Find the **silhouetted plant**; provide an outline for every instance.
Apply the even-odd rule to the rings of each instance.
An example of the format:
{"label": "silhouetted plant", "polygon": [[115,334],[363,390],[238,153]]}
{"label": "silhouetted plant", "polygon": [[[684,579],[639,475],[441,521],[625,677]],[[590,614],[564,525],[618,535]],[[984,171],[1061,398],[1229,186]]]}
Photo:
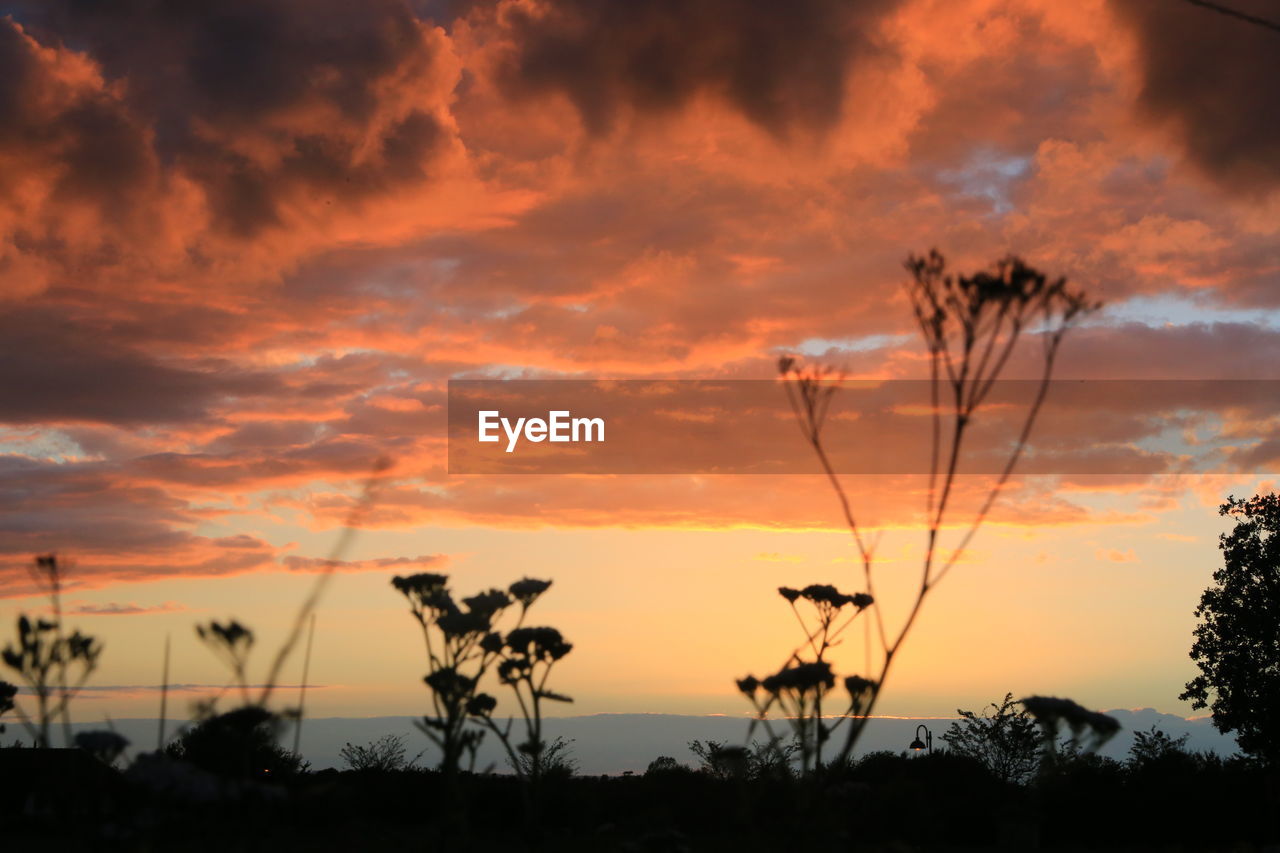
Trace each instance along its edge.
{"label": "silhouetted plant", "polygon": [[719,779],[744,779],[753,780],[794,778],[793,759],[800,749],[798,742],[785,742],[778,739],[773,739],[767,742],[756,741],[745,747],[712,740],[693,740],[688,743],[688,748],[699,760],[698,772]]}
{"label": "silhouetted plant", "polygon": [[424,681],[430,691],[433,713],[424,717],[419,727],[441,751],[440,768],[450,777],[458,772],[464,755],[469,756],[471,767],[484,733],[467,726],[469,714],[474,708],[480,678],[497,657],[501,642],[500,636],[489,639],[492,620],[512,602],[504,593],[465,600],[466,612],[457,606],[446,586],[448,576],[434,573],[420,573],[410,576],[393,578],[392,585],[410,601],[412,614],[422,629],[429,665]]}
{"label": "silhouetted plant", "polygon": [[[352,542],[364,516],[372,506],[379,480],[392,466],[391,460],[384,457],[376,460],[358,499],[349,512],[340,535],[308,594],[297,611],[289,632],[272,659],[257,696],[252,697],[248,680],[248,663],[255,639],[252,631],[233,619],[225,624],[214,621],[196,626],[197,635],[232,672],[232,682],[239,690],[242,708],[220,715],[215,710],[219,696],[195,706],[196,728],[204,727],[206,739],[222,733],[229,748],[259,749],[254,744],[264,731],[270,731],[274,739],[287,719],[299,728],[302,723],[301,705],[309,659],[310,638],[308,642],[308,659],[305,663],[298,708],[270,711],[269,703],[285,665],[309,625],[314,634],[314,614],[332,576]],[[292,753],[281,749],[282,755],[288,756],[295,769],[306,764],[296,750],[300,737],[300,728],[295,733],[295,749]],[[258,763],[257,757],[230,758],[231,763]],[[167,692],[168,647],[166,643],[165,688]],[[160,739],[163,743],[164,714],[161,713]],[[249,730],[244,728],[252,720],[259,720]],[[181,737],[188,737],[193,729],[189,729]],[[160,707],[164,708],[164,692]]]}
{"label": "silhouetted plant", "polygon": [[513,745],[510,734],[514,719],[508,718],[505,728],[498,725],[493,716],[494,707],[481,693],[471,710],[489,729],[497,734],[507,751],[512,765],[520,776],[535,783],[554,765],[542,734],[544,701],[572,702],[571,698],[548,689],[546,685],[554,665],[572,650],[572,645],[564,640],[557,629],[546,627],[517,627],[508,633],[499,652],[500,658],[497,668],[498,681],[512,689],[524,720],[524,739]]}
{"label": "silhouetted plant", "polygon": [[243,703],[247,705],[251,704],[247,674],[248,659],[255,641],[254,633],[234,619],[224,624],[211,620],[207,625],[197,624],[195,628],[198,638],[231,670],[234,683],[239,689]]}
{"label": "silhouetted plant", "polygon": [[16,696],[18,688],[14,685],[0,679],[0,734],[5,733],[5,727],[2,721],[3,716],[15,708],[14,700]]}
{"label": "silhouetted plant", "polygon": [[[450,779],[462,768],[474,769],[476,753],[486,730],[494,733],[500,740],[517,775],[535,782],[543,774],[546,744],[542,736],[542,702],[572,700],[547,688],[551,668],[573,648],[554,628],[523,626],[528,610],[552,583],[528,578],[512,583],[507,591],[492,589],[457,602],[448,587],[448,577],[431,572],[392,579],[392,585],[410,601],[411,613],[422,629],[430,669],[423,679],[430,691],[433,713],[424,717],[419,726],[441,753],[440,768]],[[480,690],[481,681],[491,672],[514,693],[524,725],[524,738],[516,743],[511,736],[514,717],[509,715],[504,726],[494,715],[499,700]],[[505,635],[498,629],[505,614],[516,609],[515,623]]]}
{"label": "silhouetted plant", "polygon": [[[991,269],[965,276],[949,273],[943,256],[935,250],[923,257],[909,256],[907,293],[929,356],[932,421],[929,481],[926,502],[926,544],[917,592],[898,631],[887,629],[879,603],[874,600],[875,543],[865,537],[847,493],[827,454],[823,432],[831,400],[841,377],[828,367],[805,367],[790,356],[779,360],[784,387],[806,442],[811,446],[827,479],[835,493],[861,562],[866,593],[872,600],[874,632],[881,654],[877,673],[862,680],[870,687],[849,715],[853,720],[836,761],[845,762],[861,734],[898,655],[928,596],[961,557],[1006,484],[1024,450],[1047,393],[1061,343],[1070,327],[1081,317],[1100,306],[1080,293],[1068,290],[1064,278],[1053,279],[1013,255],[996,262]],[[1002,469],[956,546],[944,558],[938,537],[949,517],[959,463],[972,422],[1013,353],[1020,338],[1033,331],[1043,343],[1041,374],[1017,438]],[[944,443],[943,412],[949,424]]]}
{"label": "silhouetted plant", "polygon": [[691,772],[691,768],[677,761],[674,757],[668,756],[658,756],[649,763],[645,771],[645,776],[653,776],[665,774],[682,773],[686,773]]}
{"label": "silhouetted plant", "polygon": [[249,660],[256,640],[252,630],[235,620],[220,624],[217,620],[195,625],[197,636],[229,669],[242,702],[240,707],[224,712],[217,711],[218,696],[195,704],[195,725],[184,729],[166,750],[168,756],[187,760],[211,772],[238,778],[268,777],[298,770],[303,763],[300,756],[281,747],[276,741],[288,721],[297,722],[298,712],[294,709],[271,710],[265,703],[271,684],[264,685],[258,696],[253,696],[248,679]]}
{"label": "silhouetted plant", "polygon": [[417,759],[406,759],[406,744],[403,735],[387,734],[364,745],[354,745],[349,742],[341,749],[339,755],[347,769],[357,771],[398,771],[412,768]]}
{"label": "silhouetted plant", "polygon": [[536,774],[543,779],[552,778],[564,779],[572,776],[578,771],[578,762],[571,754],[573,740],[558,736],[547,744],[538,757],[539,767],[534,767],[534,756],[525,752],[516,752],[516,764],[512,765],[509,758],[508,762],[519,775],[526,778],[533,778]]}
{"label": "silhouetted plant", "polygon": [[165,749],[169,757],[186,761],[219,776],[237,779],[268,779],[298,772],[305,767],[300,757],[278,744],[282,721],[281,716],[257,705],[247,705],[224,713],[208,716],[184,731]]}
{"label": "silhouetted plant", "polygon": [[698,772],[718,779],[745,778],[748,774],[748,752],[745,747],[712,740],[693,740],[688,743],[688,748],[699,760]]}
{"label": "silhouetted plant", "polygon": [[1035,721],[1025,709],[1019,709],[1010,692],[1000,702],[991,704],[979,715],[972,711],[958,709],[961,720],[953,722],[941,738],[951,752],[978,760],[996,778],[1004,782],[1019,784],[1027,782],[1034,774],[1039,760],[1040,740]]}
{"label": "silhouetted plant", "polygon": [[107,730],[82,731],[75,735],[74,742],[76,747],[87,752],[106,765],[113,765],[129,746],[128,739],[113,731]]}
{"label": "silhouetted plant", "polygon": [[801,749],[798,741],[780,742],[772,741],[766,742],[753,741],[747,751],[747,766],[749,779],[758,780],[783,780],[795,778],[796,772],[794,765],[794,759]]}
{"label": "silhouetted plant", "polygon": [[1129,750],[1128,763],[1131,769],[1138,769],[1166,765],[1174,760],[1191,760],[1192,756],[1185,749],[1190,734],[1184,734],[1176,738],[1170,736],[1153,724],[1147,732],[1135,732],[1134,741]]}
{"label": "silhouetted plant", "polygon": [[36,709],[34,718],[26,713],[11,696],[9,701],[38,747],[51,746],[50,729],[54,720],[61,717],[66,745],[71,747],[70,704],[95,671],[103,646],[93,637],[76,630],[69,635],[64,634],[61,605],[62,567],[55,554],[37,556],[31,569],[31,577],[50,599],[52,619],[32,618],[23,613],[17,620],[17,644],[7,644],[0,656],[6,664],[20,676],[35,697]]}
{"label": "silhouetted plant", "polygon": [[[749,676],[736,682],[739,689],[752,703],[756,713],[748,733],[749,740],[757,723],[764,727],[776,751],[782,739],[774,731],[769,719],[769,713],[779,712],[791,728],[791,750],[785,757],[798,753],[801,773],[807,775],[823,768],[823,746],[844,722],[860,713],[870,694],[872,684],[857,676],[849,676],[844,683],[847,700],[834,724],[824,719],[823,702],[837,681],[827,655],[853,621],[873,603],[872,598],[866,593],[845,594],[828,584],[813,584],[801,590],[781,586],[779,593],[789,604],[805,636],[805,642],[794,651],[780,670],[762,679]],[[813,611],[808,619],[797,606],[798,600],[806,602]]]}
{"label": "silhouetted plant", "polygon": [[1229,498],[1220,508],[1220,514],[1236,520],[1232,532],[1219,536],[1225,564],[1214,572],[1213,585],[1204,591],[1195,613],[1200,620],[1190,654],[1201,673],[1189,682],[1179,698],[1191,701],[1193,709],[1210,708],[1215,728],[1225,733],[1235,733],[1241,749],[1271,765],[1280,764],[1280,617],[1280,494],[1265,494],[1246,499]]}
{"label": "silhouetted plant", "polygon": [[[1041,730],[1042,755],[1041,764],[1042,768],[1051,766],[1063,756],[1069,757],[1093,753],[1117,733],[1121,726],[1116,719],[1100,712],[1090,711],[1072,700],[1052,697],[1033,696],[1019,700],[1029,715],[1035,719]],[[1065,743],[1059,745],[1059,736],[1064,726],[1070,734]]]}

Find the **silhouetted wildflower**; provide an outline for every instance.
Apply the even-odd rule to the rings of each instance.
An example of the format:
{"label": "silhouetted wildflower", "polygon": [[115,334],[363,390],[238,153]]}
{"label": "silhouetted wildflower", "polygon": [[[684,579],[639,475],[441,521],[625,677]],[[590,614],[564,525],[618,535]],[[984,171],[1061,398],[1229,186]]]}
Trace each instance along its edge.
{"label": "silhouetted wildflower", "polygon": [[469,697],[476,686],[476,679],[463,675],[453,668],[448,667],[433,672],[424,677],[424,682],[447,702],[453,702]]}
{"label": "silhouetted wildflower", "polygon": [[558,630],[547,627],[522,627],[513,630],[506,637],[506,647],[516,654],[521,655],[533,660],[548,661],[556,661],[568,654],[573,646],[566,642]]}
{"label": "silhouetted wildflower", "polygon": [[[810,584],[802,589],[780,586],[777,591],[791,606],[805,634],[805,641],[782,670],[762,680],[750,676],[737,682],[738,689],[754,705],[756,712],[749,735],[759,723],[769,732],[768,748],[774,763],[788,764],[794,754],[799,753],[801,773],[806,774],[821,767],[822,744],[848,716],[861,714],[875,692],[861,690],[850,695],[851,702],[844,715],[833,725],[824,720],[823,701],[826,694],[835,684],[835,675],[825,655],[852,621],[874,601],[868,593],[845,594],[830,584]],[[781,755],[779,737],[773,733],[768,717],[775,708],[783,715],[793,732],[794,748]],[[801,599],[812,606],[812,611],[796,606]],[[766,695],[758,696],[762,686]]]}
{"label": "silhouetted wildflower", "polygon": [[852,697],[859,697],[874,689],[876,685],[874,682],[860,676],[852,675],[844,678],[844,685],[846,689]]}
{"label": "silhouetted wildflower", "polygon": [[249,705],[248,687],[246,673],[248,658],[255,641],[253,631],[233,620],[225,624],[211,621],[207,626],[199,623],[196,627],[197,636],[218,656],[229,666],[239,687],[244,703]]}
{"label": "silhouetted wildflower", "polygon": [[[77,630],[68,635],[64,634],[61,619],[59,562],[53,555],[45,555],[35,559],[31,574],[38,584],[49,593],[54,619],[37,618],[33,620],[23,613],[17,620],[17,644],[8,643],[0,654],[0,659],[20,676],[35,697],[36,713],[30,717],[21,714],[24,723],[38,746],[50,747],[50,727],[54,719],[62,717],[66,746],[72,745],[69,705],[96,669],[102,650],[101,642]],[[17,708],[16,690],[0,702],[10,708]]]}
{"label": "silhouetted wildflower", "polygon": [[[876,541],[866,538],[853,504],[826,450],[823,429],[841,375],[828,366],[806,366],[787,354],[777,360],[786,395],[804,437],[837,496],[844,518],[858,551],[867,592],[847,595],[826,584],[814,584],[799,591],[785,586],[778,591],[790,603],[805,632],[805,639],[791,656],[791,660],[819,662],[852,617],[834,625],[835,614],[851,604],[855,615],[873,609],[875,638],[880,643],[880,677],[872,689],[851,692],[856,720],[850,727],[837,762],[847,761],[881,690],[891,663],[913,626],[925,598],[958,559],[985,518],[1019,460],[1048,390],[1058,349],[1068,329],[1081,316],[1101,306],[1080,292],[1067,290],[1065,278],[1052,279],[1011,255],[970,276],[949,273],[943,256],[935,250],[922,257],[909,255],[907,294],[928,351],[932,416],[932,441],[926,505],[926,544],[922,577],[908,615],[896,633],[889,631],[874,597],[873,568]],[[944,560],[937,545],[947,515],[967,430],[1025,331],[1033,330],[1042,346],[1043,370],[1020,431],[1002,471],[956,548]],[[801,766],[821,766],[821,745],[829,730],[816,706],[807,718],[789,718],[798,735],[813,735],[813,743],[801,737]],[[796,603],[802,596],[818,609],[818,626],[808,623]],[[756,704],[757,721],[764,723],[771,703]]]}
{"label": "silhouetted wildflower", "polygon": [[[1119,721],[1108,715],[1089,710],[1070,699],[1052,697],[1032,696],[1019,700],[1024,708],[1041,725],[1047,753],[1053,753],[1060,725],[1065,724],[1072,734],[1071,743],[1073,747],[1080,746],[1090,751],[1099,747],[1112,737],[1120,728]],[[1080,740],[1087,732],[1090,736],[1087,744]]]}
{"label": "silhouetted wildflower", "polygon": [[777,673],[762,680],[761,685],[767,693],[777,695],[789,690],[796,693],[815,692],[824,692],[834,686],[835,678],[828,661],[817,661],[798,664],[784,668]]}
{"label": "silhouetted wildflower", "polygon": [[470,612],[484,615],[490,617],[504,609],[512,603],[512,599],[505,592],[495,589],[490,590],[462,600]]}
{"label": "silhouetted wildflower", "polygon": [[[493,588],[461,600],[462,608],[455,605],[444,575],[425,573],[391,580],[394,587],[409,599],[414,617],[421,626],[430,669],[423,681],[432,692],[433,713],[417,724],[442,751],[440,767],[450,779],[459,771],[464,754],[474,767],[476,752],[486,731],[492,732],[500,739],[519,775],[531,767],[536,778],[547,756],[541,733],[541,702],[572,700],[545,687],[550,667],[573,648],[554,628],[521,626],[526,611],[550,586],[551,582],[526,578],[512,583],[506,592]],[[493,719],[497,698],[477,691],[483,678],[490,672],[517,694],[525,721],[526,737],[518,746],[511,738],[512,719],[501,726]],[[504,636],[499,626],[505,611],[516,601],[521,605],[515,627]]]}
{"label": "silhouetted wildflower", "polygon": [[439,612],[455,609],[445,587],[449,578],[445,575],[428,572],[415,574],[405,577],[397,576],[392,579],[392,586],[409,599],[415,616],[421,620],[423,612],[427,610]]}
{"label": "silhouetted wildflower", "polygon": [[418,573],[410,576],[394,576],[391,582],[396,589],[408,597],[426,595],[433,591],[444,587],[448,580],[446,575],[435,573]]}
{"label": "silhouetted wildflower", "polygon": [[253,645],[255,639],[252,631],[233,619],[225,625],[212,620],[208,626],[197,625],[196,630],[199,637],[206,642],[224,647],[228,649],[247,649]]}
{"label": "silhouetted wildflower", "polygon": [[484,634],[488,632],[490,625],[490,615],[482,612],[474,612],[454,611],[441,614],[436,620],[437,625],[446,637],[462,637],[474,633]]}
{"label": "silhouetted wildflower", "polygon": [[552,582],[548,580],[541,580],[525,578],[510,584],[509,593],[526,609],[543,593],[551,586]]}

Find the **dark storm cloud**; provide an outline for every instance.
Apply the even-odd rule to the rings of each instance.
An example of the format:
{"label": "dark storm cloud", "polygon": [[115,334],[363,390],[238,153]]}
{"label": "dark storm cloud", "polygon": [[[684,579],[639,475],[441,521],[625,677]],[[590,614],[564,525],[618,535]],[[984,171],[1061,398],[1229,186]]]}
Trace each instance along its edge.
{"label": "dark storm cloud", "polygon": [[619,0],[553,0],[544,15],[512,10],[509,18],[517,46],[504,71],[505,88],[516,95],[559,91],[570,97],[591,132],[607,132],[623,104],[642,111],[662,111],[680,107],[701,91],[719,94],[754,122],[780,136],[795,128],[824,129],[839,119],[850,62],[874,48],[869,29],[897,0],[798,0],[782,4],[773,0],[645,0],[636,3]]}
{"label": "dark storm cloud", "polygon": [[[132,191],[143,187],[154,176],[154,162],[144,130],[116,100],[99,90],[83,89],[73,94],[47,73],[39,58],[36,47],[9,22],[0,22],[0,154],[35,149],[58,160],[63,168],[52,191],[57,197],[98,201],[109,207],[128,200]],[[4,188],[24,175],[12,173],[0,176],[0,204],[6,202]]]}
{"label": "dark storm cloud", "polygon": [[[1141,105],[1149,116],[1174,126],[1190,159],[1213,178],[1232,189],[1246,192],[1271,189],[1280,182],[1280,33],[1191,3],[1166,0],[1111,0],[1122,19],[1133,26],[1138,37],[1142,78]],[[1228,5],[1245,13],[1280,19],[1280,6],[1270,0],[1233,0]]]}
{"label": "dark storm cloud", "polygon": [[[407,99],[388,113],[382,108],[397,97],[397,83],[431,76],[435,51],[408,5],[397,0],[349,3],[338,0],[264,0],[260,2],[173,2],[169,0],[124,0],[108,3],[73,0],[22,0],[8,5],[18,23],[40,43],[83,51],[100,64],[106,79],[124,83],[119,95],[126,112],[148,128],[147,147],[139,150],[137,132],[122,120],[120,104],[114,113],[86,108],[59,117],[53,128],[80,143],[66,152],[69,184],[90,193],[107,181],[126,182],[154,154],[163,164],[179,166],[207,190],[216,223],[230,233],[246,237],[281,221],[281,207],[293,198],[353,200],[384,192],[397,183],[425,179],[428,165],[448,137],[438,116]],[[12,55],[22,37],[9,25],[0,39],[0,69],[28,72]],[[0,95],[0,121],[7,123],[15,109]],[[263,144],[275,149],[262,157]],[[240,134],[257,134],[247,143]]]}
{"label": "dark storm cloud", "polygon": [[212,406],[226,398],[259,396],[280,390],[280,382],[270,375],[248,372],[217,363],[183,364],[165,363],[105,338],[103,328],[92,323],[60,319],[51,312],[32,309],[0,313],[0,423],[19,424],[45,422],[101,422],[119,424],[160,423],[195,420],[204,417]]}

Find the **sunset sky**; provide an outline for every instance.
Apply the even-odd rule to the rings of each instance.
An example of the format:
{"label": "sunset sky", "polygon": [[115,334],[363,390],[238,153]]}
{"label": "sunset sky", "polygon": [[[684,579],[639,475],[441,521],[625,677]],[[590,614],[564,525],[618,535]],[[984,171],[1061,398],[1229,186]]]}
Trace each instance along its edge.
{"label": "sunset sky", "polygon": [[[65,599],[70,622],[105,640],[103,664],[75,713],[82,719],[154,716],[165,637],[173,638],[172,678],[190,698],[227,678],[192,626],[235,616],[259,634],[258,675],[321,569],[377,460],[393,462],[319,610],[309,712],[325,717],[423,713],[421,640],[389,578],[419,570],[445,571],[465,594],[527,576],[555,579],[535,613],[576,645],[557,673],[571,712],[747,713],[732,679],[777,668],[799,635],[777,586],[827,582],[857,592],[861,576],[832,492],[818,476],[449,476],[445,402],[449,378],[770,379],[787,352],[873,379],[925,378],[928,367],[902,287],[906,255],[936,247],[963,270],[1014,252],[1106,303],[1066,339],[1056,375],[1076,379],[1280,379],[1280,34],[1181,0],[636,0],[417,0],[223,2],[0,0],[0,645],[18,612],[41,609],[26,570],[34,554],[54,551],[72,562]],[[1013,693],[1066,695],[1092,708],[1150,707],[1181,715],[1196,601],[1218,563],[1221,500],[1274,488],[1280,465],[1280,416],[1225,408],[1200,424],[1251,454],[1251,468],[1192,475],[1118,473],[1017,478],[971,551],[929,601],[878,710],[893,715],[944,715]],[[849,476],[850,494],[868,524],[883,531],[878,592],[890,618],[901,618],[918,576],[922,477]],[[839,652],[842,674],[863,669],[860,635]],[[1109,422],[1096,428],[1112,450],[1140,440]],[[1233,0],[1232,7],[1261,14],[1275,3]],[[1058,427],[1086,437],[1095,426],[1084,419]],[[1032,363],[1016,360],[1007,375],[1034,376]]]}

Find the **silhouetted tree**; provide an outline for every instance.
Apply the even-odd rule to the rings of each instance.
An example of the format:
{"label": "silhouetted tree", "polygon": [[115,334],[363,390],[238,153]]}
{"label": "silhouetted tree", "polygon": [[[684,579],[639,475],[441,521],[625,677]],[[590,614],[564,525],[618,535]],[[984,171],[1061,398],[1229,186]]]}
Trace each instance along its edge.
{"label": "silhouetted tree", "polygon": [[281,721],[279,716],[260,706],[250,705],[209,717],[182,733],[165,751],[170,757],[187,761],[214,774],[229,778],[271,778],[299,771],[303,767],[300,757],[282,747],[278,742]]}
{"label": "silhouetted tree", "polygon": [[1213,574],[1214,584],[1204,591],[1195,613],[1200,620],[1190,654],[1201,674],[1188,683],[1180,698],[1191,701],[1193,709],[1211,708],[1214,726],[1224,733],[1236,733],[1240,748],[1274,766],[1280,759],[1280,531],[1280,496],[1273,493],[1243,500],[1230,497],[1220,508],[1220,514],[1236,519],[1235,529],[1219,538],[1225,564]]}
{"label": "silhouetted tree", "polygon": [[645,771],[646,776],[670,773],[691,772],[687,766],[680,763],[673,757],[669,756],[659,756],[650,762]]}
{"label": "silhouetted tree", "polygon": [[972,711],[958,709],[961,720],[952,723],[942,738],[952,752],[976,759],[1000,781],[1022,784],[1034,775],[1039,759],[1040,739],[1035,720],[1012,699],[1012,694],[1008,692],[1000,703],[992,703],[979,715]]}
{"label": "silhouetted tree", "polygon": [[1193,763],[1193,758],[1185,748],[1190,735],[1186,734],[1176,738],[1170,736],[1153,724],[1147,732],[1135,732],[1134,741],[1130,748],[1127,762],[1131,769],[1161,768],[1175,762]]}
{"label": "silhouetted tree", "polygon": [[129,740],[116,732],[108,730],[82,731],[76,734],[74,741],[76,747],[89,753],[104,764],[111,766],[125,751],[129,745]]}

